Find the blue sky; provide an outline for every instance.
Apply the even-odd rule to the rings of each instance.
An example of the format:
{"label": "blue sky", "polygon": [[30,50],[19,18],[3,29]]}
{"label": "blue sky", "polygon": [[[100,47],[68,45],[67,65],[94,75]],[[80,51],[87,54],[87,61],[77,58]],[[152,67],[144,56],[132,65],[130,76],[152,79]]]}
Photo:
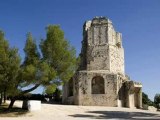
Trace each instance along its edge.
{"label": "blue sky", "polygon": [[[45,27],[50,24],[59,24],[64,31],[65,32],[65,36],[77,50],[77,56],[79,53],[81,48],[82,32],[82,27],[84,22],[91,19],[96,16],[105,16],[112,20],[114,26],[116,30],[122,33],[123,37],[123,44],[125,51],[125,71],[133,80],[142,82],[143,86],[143,91],[147,93],[152,100],[155,94],[156,93],[160,93],[160,0],[0,0],[0,28],[6,33],[6,37],[9,41],[11,46],[15,46],[19,48],[19,52],[22,57],[24,57],[23,49],[26,38],[26,33],[31,32],[39,44],[40,39],[45,37]],[[43,88],[39,88],[34,92],[41,92]]]}

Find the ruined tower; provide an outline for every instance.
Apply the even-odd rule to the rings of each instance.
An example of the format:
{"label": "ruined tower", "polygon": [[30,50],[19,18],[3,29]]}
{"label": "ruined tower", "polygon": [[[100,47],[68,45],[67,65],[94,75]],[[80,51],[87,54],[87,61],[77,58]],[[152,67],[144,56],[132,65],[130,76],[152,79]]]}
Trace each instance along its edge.
{"label": "ruined tower", "polygon": [[84,70],[93,71],[98,70],[96,71],[102,70],[106,72],[115,73],[119,73],[124,75],[124,52],[122,44],[122,40],[121,37],[122,35],[114,30],[112,23],[110,20],[103,17],[97,18],[97,17],[92,20],[93,21],[88,21],[84,24],[83,33],[83,40],[82,44],[81,61],[82,59],[81,68],[79,69]]}
{"label": "ruined tower", "polygon": [[115,31],[111,21],[104,17],[96,17],[91,20],[84,23],[83,30],[83,37],[81,53],[80,55],[81,61],[78,71],[76,73],[70,81],[64,85],[63,99],[63,103],[82,105],[99,105],[108,106],[135,107],[140,108],[142,105],[142,95],[141,91],[142,85],[139,83],[129,80],[129,77],[126,77],[124,67],[124,50],[122,44],[122,37],[121,33]]}

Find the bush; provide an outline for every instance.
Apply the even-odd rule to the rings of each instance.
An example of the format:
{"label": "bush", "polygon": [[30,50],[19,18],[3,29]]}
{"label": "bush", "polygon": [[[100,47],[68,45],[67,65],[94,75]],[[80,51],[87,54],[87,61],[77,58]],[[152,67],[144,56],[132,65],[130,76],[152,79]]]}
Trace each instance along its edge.
{"label": "bush", "polygon": [[147,105],[150,106],[155,106],[153,101],[151,101],[148,97],[148,95],[143,92],[142,93],[142,103]]}
{"label": "bush", "polygon": [[56,102],[60,102],[61,101],[61,97],[62,91],[60,89],[56,88],[55,92],[53,93],[54,99]]}
{"label": "bush", "polygon": [[160,94],[156,94],[154,98],[154,102],[157,108],[160,109]]}

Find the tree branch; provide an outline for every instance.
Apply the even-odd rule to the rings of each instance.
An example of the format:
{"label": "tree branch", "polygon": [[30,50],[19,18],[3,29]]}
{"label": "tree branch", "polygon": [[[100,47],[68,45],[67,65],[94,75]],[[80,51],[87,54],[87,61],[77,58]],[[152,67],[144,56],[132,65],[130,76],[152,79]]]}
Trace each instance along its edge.
{"label": "tree branch", "polygon": [[20,94],[22,94],[22,95],[30,92],[34,90],[40,86],[40,84],[37,84],[31,88],[27,90],[22,91]]}

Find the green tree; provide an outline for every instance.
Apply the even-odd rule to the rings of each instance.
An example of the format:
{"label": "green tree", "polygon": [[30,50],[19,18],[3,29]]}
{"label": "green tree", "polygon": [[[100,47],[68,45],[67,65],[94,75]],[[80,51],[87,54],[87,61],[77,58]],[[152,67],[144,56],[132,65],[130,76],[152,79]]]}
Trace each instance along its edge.
{"label": "green tree", "polygon": [[[76,59],[75,50],[64,37],[64,33],[60,28],[59,26],[53,26],[51,25],[47,27],[46,39],[42,40],[40,45],[40,49],[41,51],[39,52],[35,41],[30,33],[27,34],[27,37],[24,50],[25,56],[23,63],[20,66],[20,58],[18,54],[18,50],[15,48],[10,48],[8,42],[4,39],[4,35],[3,32],[0,32],[0,92],[6,91],[11,97],[11,101],[8,109],[12,108],[12,107],[14,103],[17,98],[34,90],[41,85],[45,87],[46,87],[46,91],[50,93],[54,91],[55,85],[57,86],[64,82],[68,81],[73,75],[76,69]],[[6,86],[2,85],[4,84],[8,84]],[[29,89],[24,89],[24,88],[28,88]],[[30,86],[32,87],[27,87]]]}
{"label": "green tree", "polygon": [[[56,73],[54,69],[47,64],[44,60],[40,58],[40,52],[39,54],[38,49],[36,43],[33,39],[31,33],[28,33],[27,36],[27,38],[24,50],[25,54],[25,58],[23,64],[21,66],[21,71],[17,80],[20,81],[17,84],[17,88],[15,88],[19,90],[19,93],[11,97],[11,102],[9,106],[9,109],[12,108],[12,107],[14,103],[17,98],[18,97],[28,93],[34,90],[40,86],[40,85],[47,86],[45,85],[50,85],[52,84],[52,80],[54,80]],[[29,88],[24,90],[23,88],[25,87],[25,88],[29,86],[33,86]]]}
{"label": "green tree", "polygon": [[73,75],[76,69],[76,54],[74,47],[72,47],[69,43],[64,37],[64,33],[61,29],[60,26],[54,25],[49,25],[47,28],[47,30],[46,39],[42,40],[40,46],[42,52],[43,58],[52,68],[56,71],[57,75],[56,79],[59,81],[59,80],[63,82],[67,82]]}
{"label": "green tree", "polygon": [[160,94],[156,94],[154,98],[154,102],[157,108],[160,109]]}
{"label": "green tree", "polygon": [[6,80],[6,70],[5,72],[6,66],[4,66],[8,63],[6,62],[9,49],[9,46],[7,40],[5,40],[3,31],[0,31],[0,87],[1,99],[1,104],[2,102],[3,97],[4,98],[3,94],[4,96],[5,86],[4,88],[4,83]]}
{"label": "green tree", "polygon": [[18,54],[18,49],[14,48],[10,48],[8,43],[4,36],[4,34],[1,30],[0,33],[0,89],[1,95],[3,91],[4,98],[4,102],[5,100],[7,95],[5,94],[11,95],[9,94],[13,94],[13,90],[14,92],[18,81],[16,81],[19,73],[20,67],[20,56]]}
{"label": "green tree", "polygon": [[56,84],[52,84],[47,86],[46,87],[44,92],[46,93],[44,94],[51,95],[56,91],[57,85]]}
{"label": "green tree", "polygon": [[5,75],[4,75],[3,71],[4,67],[3,64],[5,61],[5,57],[6,53],[5,55],[6,51],[6,48],[8,51],[8,42],[5,40],[3,31],[0,31],[0,86],[1,100],[0,98],[1,102],[0,103],[2,103],[3,95],[3,91],[4,87],[3,89],[3,83]]}
{"label": "green tree", "polygon": [[153,100],[152,102],[150,99],[149,99],[147,94],[143,92],[142,93],[142,103],[145,104],[146,104],[150,106],[154,106]]}
{"label": "green tree", "polygon": [[62,92],[63,91],[58,88],[57,87],[54,93],[53,92],[54,99],[56,102],[60,102],[62,93]]}

